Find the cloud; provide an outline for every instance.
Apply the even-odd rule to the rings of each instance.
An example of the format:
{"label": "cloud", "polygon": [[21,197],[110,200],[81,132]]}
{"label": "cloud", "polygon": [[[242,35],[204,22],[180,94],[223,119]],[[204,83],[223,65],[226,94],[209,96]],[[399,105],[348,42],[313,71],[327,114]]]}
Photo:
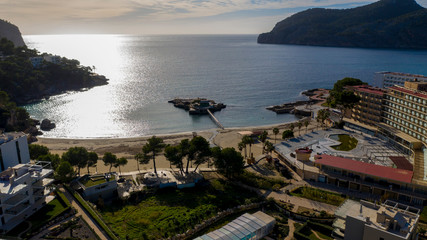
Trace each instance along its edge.
{"label": "cloud", "polygon": [[[376,0],[216,0],[93,0],[54,0],[1,0],[0,5],[0,16],[18,25],[24,33],[46,33],[70,31],[85,32],[91,32],[122,33],[126,31],[133,33],[142,27],[149,29],[149,25],[159,27],[166,24],[172,25],[185,32],[186,26],[179,26],[175,23],[197,26],[197,24],[208,23],[210,27],[215,22],[220,23],[221,27],[225,27],[224,20],[232,20],[236,23],[250,20],[254,21],[278,18],[271,25],[289,15],[293,13],[313,7],[348,8],[373,3]],[[417,0],[421,5],[427,5],[427,0]]]}

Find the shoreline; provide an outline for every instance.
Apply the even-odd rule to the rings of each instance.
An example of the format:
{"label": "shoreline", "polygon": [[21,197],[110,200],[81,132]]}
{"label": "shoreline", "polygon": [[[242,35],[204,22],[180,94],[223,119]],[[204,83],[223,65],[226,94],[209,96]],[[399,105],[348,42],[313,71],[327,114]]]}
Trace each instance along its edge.
{"label": "shoreline", "polygon": [[[149,135],[145,135],[130,137],[90,137],[84,138],[86,137],[78,138],[74,137],[70,138],[62,137],[45,137],[42,135],[37,136],[38,139],[47,140],[73,140],[77,141],[108,140],[135,140],[145,138],[149,138],[153,136],[159,137],[163,139],[171,139],[171,138],[189,135],[192,136],[193,132],[200,133],[222,131],[242,131],[246,130],[255,129],[263,130],[271,128],[271,129],[276,127],[280,129],[289,125],[305,119],[306,118],[301,118],[301,119],[289,122],[275,124],[271,124],[255,126],[251,126],[231,127],[223,129],[217,128],[206,129],[204,130],[188,131],[172,133],[153,134]],[[37,142],[34,143],[37,144]]]}
{"label": "shoreline", "polygon": [[[114,154],[118,157],[125,157],[129,163],[121,167],[122,172],[130,172],[138,169],[143,170],[151,169],[153,165],[152,160],[147,164],[137,164],[134,156],[141,151],[150,136],[146,136],[125,138],[101,138],[79,139],[55,138],[47,138],[39,137],[37,142],[33,143],[48,147],[51,153],[61,155],[72,147],[85,147],[88,151],[92,151],[97,153],[99,157],[96,168],[90,168],[90,173],[99,173],[108,172],[110,166],[105,166],[102,157],[105,152],[110,152]],[[296,121],[271,125],[254,126],[235,128],[202,130],[195,133],[199,136],[201,136],[208,140],[212,143],[223,148],[230,147],[238,148],[238,144],[243,137],[238,133],[242,131],[265,130],[269,133],[268,140],[273,143],[281,141],[281,133]],[[181,140],[190,138],[193,136],[192,132],[182,132],[180,133],[156,135],[164,140],[164,144],[177,145]],[[170,163],[166,159],[162,153],[156,157],[156,162],[157,168],[171,168]],[[262,154],[262,143],[258,142],[252,145],[252,152],[255,157]],[[272,131],[276,126],[280,131],[276,139]],[[310,121],[310,125],[309,130],[315,127],[316,121]],[[301,127],[301,134],[305,134],[305,127]],[[81,169],[81,172],[85,174],[88,169]],[[297,127],[294,131],[297,136],[298,134]],[[207,164],[203,164],[199,167],[207,167]],[[113,167],[113,171],[120,171]],[[242,154],[244,157],[244,150]]]}

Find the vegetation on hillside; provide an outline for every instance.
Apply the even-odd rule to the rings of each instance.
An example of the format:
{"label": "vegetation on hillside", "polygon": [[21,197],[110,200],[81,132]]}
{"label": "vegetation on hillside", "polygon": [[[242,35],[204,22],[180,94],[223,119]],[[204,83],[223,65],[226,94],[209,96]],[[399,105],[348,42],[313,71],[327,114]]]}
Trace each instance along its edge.
{"label": "vegetation on hillside", "polygon": [[3,56],[0,60],[0,90],[6,92],[10,96],[11,100],[19,104],[23,104],[49,96],[61,93],[65,91],[74,90],[78,90],[85,88],[106,84],[107,80],[105,78],[93,75],[92,69],[89,67],[81,66],[79,61],[62,57],[59,64],[52,63],[47,61],[43,61],[41,66],[37,67],[33,66],[30,60],[31,57],[43,57],[36,49],[29,49],[25,46],[19,47],[15,47],[12,42],[4,38],[0,39],[0,51]]}
{"label": "vegetation on hillside", "polygon": [[291,44],[329,46],[358,47],[383,48],[406,48],[427,49],[427,32],[423,30],[427,28],[427,10],[418,5],[415,0],[382,0],[371,4],[355,8],[342,10],[334,9],[323,9],[319,8],[309,9],[298,13],[278,23],[271,32],[262,34],[258,38],[258,43]]}

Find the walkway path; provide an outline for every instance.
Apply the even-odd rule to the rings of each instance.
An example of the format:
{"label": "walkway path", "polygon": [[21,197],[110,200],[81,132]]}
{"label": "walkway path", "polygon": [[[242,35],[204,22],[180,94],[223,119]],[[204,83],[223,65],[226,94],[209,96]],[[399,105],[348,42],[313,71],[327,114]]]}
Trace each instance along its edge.
{"label": "walkway path", "polygon": [[97,223],[92,220],[92,219],[84,210],[71,194],[62,187],[58,188],[65,196],[76,210],[77,212],[76,216],[82,216],[82,218],[86,221],[89,226],[89,227],[93,229],[96,235],[98,235],[100,239],[104,240],[108,240],[109,239],[107,236],[99,226]]}
{"label": "walkway path", "polygon": [[295,221],[289,218],[288,219],[289,233],[287,237],[283,240],[291,240],[295,238],[293,238],[294,234],[295,228],[294,224],[296,223]]}

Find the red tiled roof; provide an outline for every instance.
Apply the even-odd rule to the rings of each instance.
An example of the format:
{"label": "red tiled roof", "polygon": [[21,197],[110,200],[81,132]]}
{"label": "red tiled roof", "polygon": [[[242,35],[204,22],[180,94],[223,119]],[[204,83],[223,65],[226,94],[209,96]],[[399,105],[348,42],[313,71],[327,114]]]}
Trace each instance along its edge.
{"label": "red tiled roof", "polygon": [[406,183],[411,183],[413,171],[388,167],[372,164],[362,162],[345,158],[328,155],[316,155],[316,159],[315,163],[346,170],[378,177],[385,179],[388,179]]}
{"label": "red tiled roof", "polygon": [[358,86],[354,86],[350,87],[352,88],[356,91],[369,93],[379,95],[384,95],[386,91],[382,89],[374,87],[367,85],[356,85]]}
{"label": "red tiled roof", "polygon": [[423,98],[427,99],[427,93],[423,92],[418,92],[408,89],[398,86],[392,86],[394,87],[390,87],[389,89],[393,89],[394,90],[403,92],[409,94]]}
{"label": "red tiled roof", "polygon": [[397,156],[390,156],[389,158],[391,159],[398,169],[402,169],[406,170],[413,171],[413,166],[405,157]]}

